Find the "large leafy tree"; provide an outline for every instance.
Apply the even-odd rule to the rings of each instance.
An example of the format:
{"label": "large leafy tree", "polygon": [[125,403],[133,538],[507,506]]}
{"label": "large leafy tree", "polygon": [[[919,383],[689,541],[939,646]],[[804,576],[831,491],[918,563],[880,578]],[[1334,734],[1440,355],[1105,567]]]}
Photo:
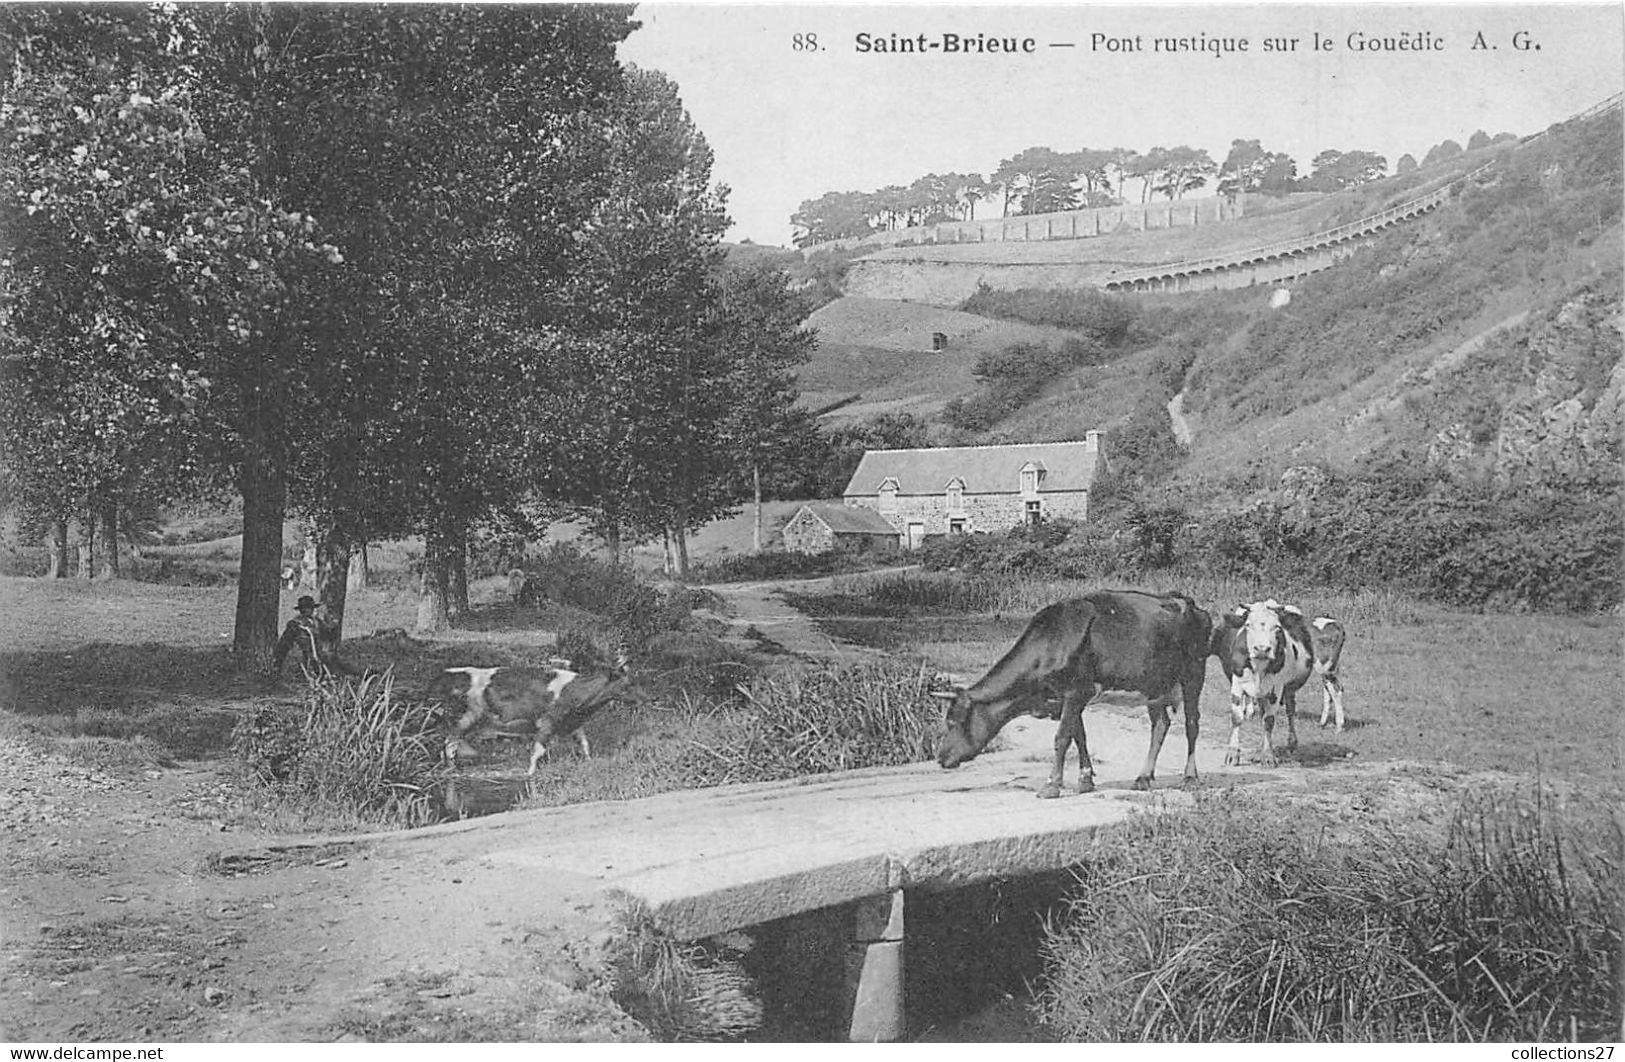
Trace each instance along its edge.
{"label": "large leafy tree", "polygon": [[1258,140],[1237,140],[1233,141],[1228,155],[1219,169],[1218,191],[1226,196],[1247,192],[1259,192],[1267,194],[1282,194],[1291,190],[1296,178],[1296,162],[1283,153],[1265,151]]}
{"label": "large leafy tree", "polygon": [[1152,155],[1156,155],[1156,166],[1154,180],[1154,189],[1165,194],[1170,200],[1182,198],[1185,193],[1202,187],[1220,169],[1204,149],[1195,149],[1185,145],[1153,150]]}
{"label": "large leafy tree", "polygon": [[221,128],[283,194],[328,220],[349,259],[349,284],[336,291],[320,351],[325,400],[284,414],[280,422],[298,427],[282,450],[296,506],[317,516],[327,571],[323,595],[339,599],[349,550],[372,533],[417,531],[426,542],[420,627],[438,628],[466,585],[466,543],[470,524],[506,507],[530,474],[513,424],[522,417],[544,374],[531,358],[554,347],[527,339],[562,314],[558,294],[571,278],[576,240],[602,195],[606,102],[620,79],[613,49],[632,26],[624,6],[270,8],[220,15],[212,57]]}
{"label": "large leafy tree", "polygon": [[1358,186],[1386,176],[1388,162],[1384,156],[1368,151],[1341,152],[1334,149],[1328,149],[1316,155],[1312,163],[1313,171],[1305,185],[1313,190],[1330,192]]}
{"label": "large leafy tree", "polygon": [[792,224],[798,231],[793,240],[796,246],[804,248],[819,243],[845,238],[867,236],[875,230],[872,219],[873,213],[870,193],[852,192],[829,192],[817,199],[802,202],[790,219]]}
{"label": "large leafy tree", "polygon": [[[537,360],[558,345],[538,338],[567,314],[549,293],[564,285],[584,222],[603,194],[603,106],[620,77],[613,48],[630,30],[629,8],[601,6],[395,8],[352,6],[236,5],[204,8],[8,9],[5,22],[8,57],[6,195],[36,226],[5,270],[10,301],[7,334],[24,346],[9,364],[68,364],[71,378],[123,359],[136,365],[120,401],[167,404],[201,426],[141,443],[166,454],[179,436],[202,470],[239,488],[246,515],[235,646],[247,665],[267,664],[274,639],[282,521],[290,502],[323,514],[337,535],[389,527],[425,530],[436,581],[443,586],[458,532],[483,511],[506,504],[523,459],[506,428],[542,384]],[[96,334],[98,301],[106,342],[67,349],[51,334]],[[65,285],[70,271],[109,279],[92,299]],[[106,462],[128,470],[139,466],[127,444]],[[70,438],[61,432],[34,430],[20,442]],[[70,408],[62,419],[84,429],[90,415]],[[117,188],[127,201],[82,193]],[[50,255],[69,265],[44,269]]]}
{"label": "large leafy tree", "polygon": [[1077,161],[1073,156],[1057,152],[1047,147],[1031,147],[1002,162],[991,178],[992,182],[1004,189],[1005,213],[1034,214],[1069,209],[1076,206],[1077,198],[1074,183],[1078,177]]}
{"label": "large leafy tree", "polygon": [[720,238],[727,225],[724,190],[711,187],[712,152],[683,107],[675,85],[661,73],[631,68],[613,108],[610,184],[578,249],[585,268],[574,296],[574,329],[589,336],[559,368],[552,405],[567,425],[543,488],[587,518],[595,531],[617,548],[626,535],[645,536],[688,521],[684,508],[696,501],[711,443],[705,427],[714,405],[724,400],[710,386],[719,373],[719,351],[703,341],[713,297],[711,276],[723,261]]}
{"label": "large leafy tree", "polygon": [[239,386],[258,371],[265,351],[288,349],[294,330],[284,326],[293,293],[339,258],[335,248],[320,243],[315,219],[268,197],[263,187],[212,140],[200,119],[206,88],[197,68],[198,32],[189,10],[156,6],[116,8],[10,8],[3,20],[8,73],[3,122],[7,142],[0,177],[10,248],[1,272],[7,290],[6,338],[12,348],[6,382],[14,419],[8,463],[27,496],[59,520],[71,507],[96,510],[115,543],[119,506],[166,499],[202,471],[230,479],[215,461],[247,408],[264,402],[264,388]]}

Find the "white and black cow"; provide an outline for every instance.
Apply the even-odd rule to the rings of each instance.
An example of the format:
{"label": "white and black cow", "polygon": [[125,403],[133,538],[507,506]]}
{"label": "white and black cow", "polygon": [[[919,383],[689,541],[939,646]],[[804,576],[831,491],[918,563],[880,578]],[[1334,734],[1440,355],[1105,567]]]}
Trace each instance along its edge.
{"label": "white and black cow", "polygon": [[1277,762],[1273,734],[1277,706],[1284,707],[1288,730],[1286,750],[1297,748],[1295,721],[1297,693],[1312,675],[1319,675],[1324,683],[1322,727],[1335,707],[1337,731],[1344,727],[1342,691],[1337,671],[1344,639],[1343,627],[1335,620],[1323,617],[1309,623],[1298,608],[1271,599],[1237,606],[1214,627],[1210,648],[1230,681],[1232,727],[1224,764],[1241,764],[1240,730],[1244,720],[1262,712],[1265,731],[1260,762],[1271,767]]}
{"label": "white and black cow", "polygon": [[466,738],[477,729],[488,728],[502,735],[531,737],[534,743],[527,773],[533,774],[554,739],[574,733],[585,757],[590,755],[590,745],[580,727],[599,710],[617,698],[629,698],[634,684],[623,659],[613,668],[580,673],[565,666],[519,667],[456,667],[444,669],[430,685],[427,696],[442,703],[466,705],[446,746],[447,757],[455,762],[458,751],[466,747]]}

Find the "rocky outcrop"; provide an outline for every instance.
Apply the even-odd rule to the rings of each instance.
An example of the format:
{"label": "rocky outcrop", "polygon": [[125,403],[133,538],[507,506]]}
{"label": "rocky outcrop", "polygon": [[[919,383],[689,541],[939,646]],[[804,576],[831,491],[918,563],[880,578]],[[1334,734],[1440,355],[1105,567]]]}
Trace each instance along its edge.
{"label": "rocky outcrop", "polygon": [[[1573,475],[1605,462],[1619,462],[1621,426],[1625,423],[1625,367],[1622,363],[1621,302],[1619,293],[1592,290],[1566,300],[1551,315],[1534,319],[1523,333],[1482,356],[1495,359],[1494,373],[1507,383],[1497,418],[1456,419],[1436,429],[1428,450],[1429,463],[1455,467],[1489,465],[1497,482],[1506,483],[1554,475]],[[1463,374],[1487,370],[1471,359],[1456,370]],[[1459,383],[1447,372],[1435,384],[1446,391]]]}

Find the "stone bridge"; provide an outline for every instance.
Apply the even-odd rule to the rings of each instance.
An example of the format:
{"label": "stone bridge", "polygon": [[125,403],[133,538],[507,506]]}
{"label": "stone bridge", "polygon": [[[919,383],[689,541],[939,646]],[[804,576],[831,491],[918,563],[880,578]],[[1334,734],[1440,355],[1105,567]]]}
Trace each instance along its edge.
{"label": "stone bridge", "polygon": [[[903,950],[909,896],[1056,871],[1078,864],[1094,831],[1137,814],[1191,802],[1179,785],[1185,745],[1176,725],[1162,753],[1157,786],[1149,793],[1129,788],[1144,757],[1148,730],[1143,711],[1123,712],[1092,707],[1086,719],[1098,791],[1039,801],[1034,794],[1046,778],[1055,723],[1022,717],[999,736],[1006,746],[952,772],[927,763],[670,793],[652,797],[504,813],[410,831],[296,841],[277,850],[339,845],[355,846],[376,863],[455,869],[461,903],[478,894],[485,878],[544,881],[553,896],[563,889],[574,903],[608,910],[631,904],[649,913],[657,928],[678,939],[699,940],[797,915],[823,912],[829,924],[844,926],[849,1040],[899,1040],[906,1031]],[[1197,748],[1206,785],[1254,784],[1278,779],[1276,772],[1222,767],[1223,744],[1209,736]],[[539,889],[530,909],[513,903],[499,913],[508,932],[529,922],[556,919]],[[1211,727],[1221,727],[1221,713],[1207,715]],[[1075,763],[1068,763],[1068,783],[1076,782]]]}

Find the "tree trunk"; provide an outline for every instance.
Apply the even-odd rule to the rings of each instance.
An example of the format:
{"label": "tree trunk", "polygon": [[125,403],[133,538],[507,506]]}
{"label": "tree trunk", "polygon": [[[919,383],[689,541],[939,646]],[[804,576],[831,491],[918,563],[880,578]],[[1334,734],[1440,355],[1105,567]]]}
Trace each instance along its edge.
{"label": "tree trunk", "polygon": [[121,575],[121,562],[118,541],[118,526],[117,509],[115,503],[104,506],[101,515],[103,553],[101,569],[98,575],[103,578],[118,579]]}
{"label": "tree trunk", "polygon": [[358,551],[352,554],[351,561],[348,567],[347,589],[351,592],[366,588],[369,584],[370,578],[368,547],[364,541],[360,546]]}
{"label": "tree trunk", "polygon": [[238,669],[268,676],[274,671],[273,656],[276,643],[280,604],[283,525],[286,515],[286,486],[278,468],[251,440],[245,440],[244,467],[239,479],[243,502],[243,540],[233,645]]}
{"label": "tree trunk", "polygon": [[[320,589],[318,548],[324,532],[313,517],[307,517],[301,523],[303,538],[300,567],[300,580],[299,585],[301,589]],[[322,596],[317,593],[318,601]]]}
{"label": "tree trunk", "polygon": [[94,573],[94,547],[95,529],[93,520],[80,520],[76,522],[78,533],[76,543],[76,578],[90,582]]}
{"label": "tree trunk", "polygon": [[762,530],[763,522],[760,468],[758,464],[753,465],[754,508],[753,513],[753,553],[760,553],[762,549]]}
{"label": "tree trunk", "polygon": [[670,576],[673,572],[675,564],[672,543],[672,534],[669,527],[663,530],[663,574]]}
{"label": "tree trunk", "polygon": [[315,581],[316,595],[321,604],[327,619],[334,629],[336,642],[341,641],[349,583],[348,575],[351,564],[351,550],[348,542],[325,528],[321,528],[316,539],[316,570]]}
{"label": "tree trunk", "polygon": [[439,528],[432,528],[425,536],[425,547],[417,617],[417,632],[422,633],[434,633],[445,630],[449,625],[449,582],[443,533]]}
{"label": "tree trunk", "polygon": [[60,579],[67,577],[68,527],[66,519],[53,520],[47,542],[49,554],[49,566],[46,579]]}
{"label": "tree trunk", "polygon": [[454,618],[466,616],[470,613],[468,563],[468,535],[466,522],[456,521],[450,531],[448,537],[447,557],[450,597],[448,607],[450,617]]}
{"label": "tree trunk", "polygon": [[689,573],[689,559],[686,528],[679,524],[674,530],[674,539],[676,550],[677,574],[679,578],[686,578]]}

